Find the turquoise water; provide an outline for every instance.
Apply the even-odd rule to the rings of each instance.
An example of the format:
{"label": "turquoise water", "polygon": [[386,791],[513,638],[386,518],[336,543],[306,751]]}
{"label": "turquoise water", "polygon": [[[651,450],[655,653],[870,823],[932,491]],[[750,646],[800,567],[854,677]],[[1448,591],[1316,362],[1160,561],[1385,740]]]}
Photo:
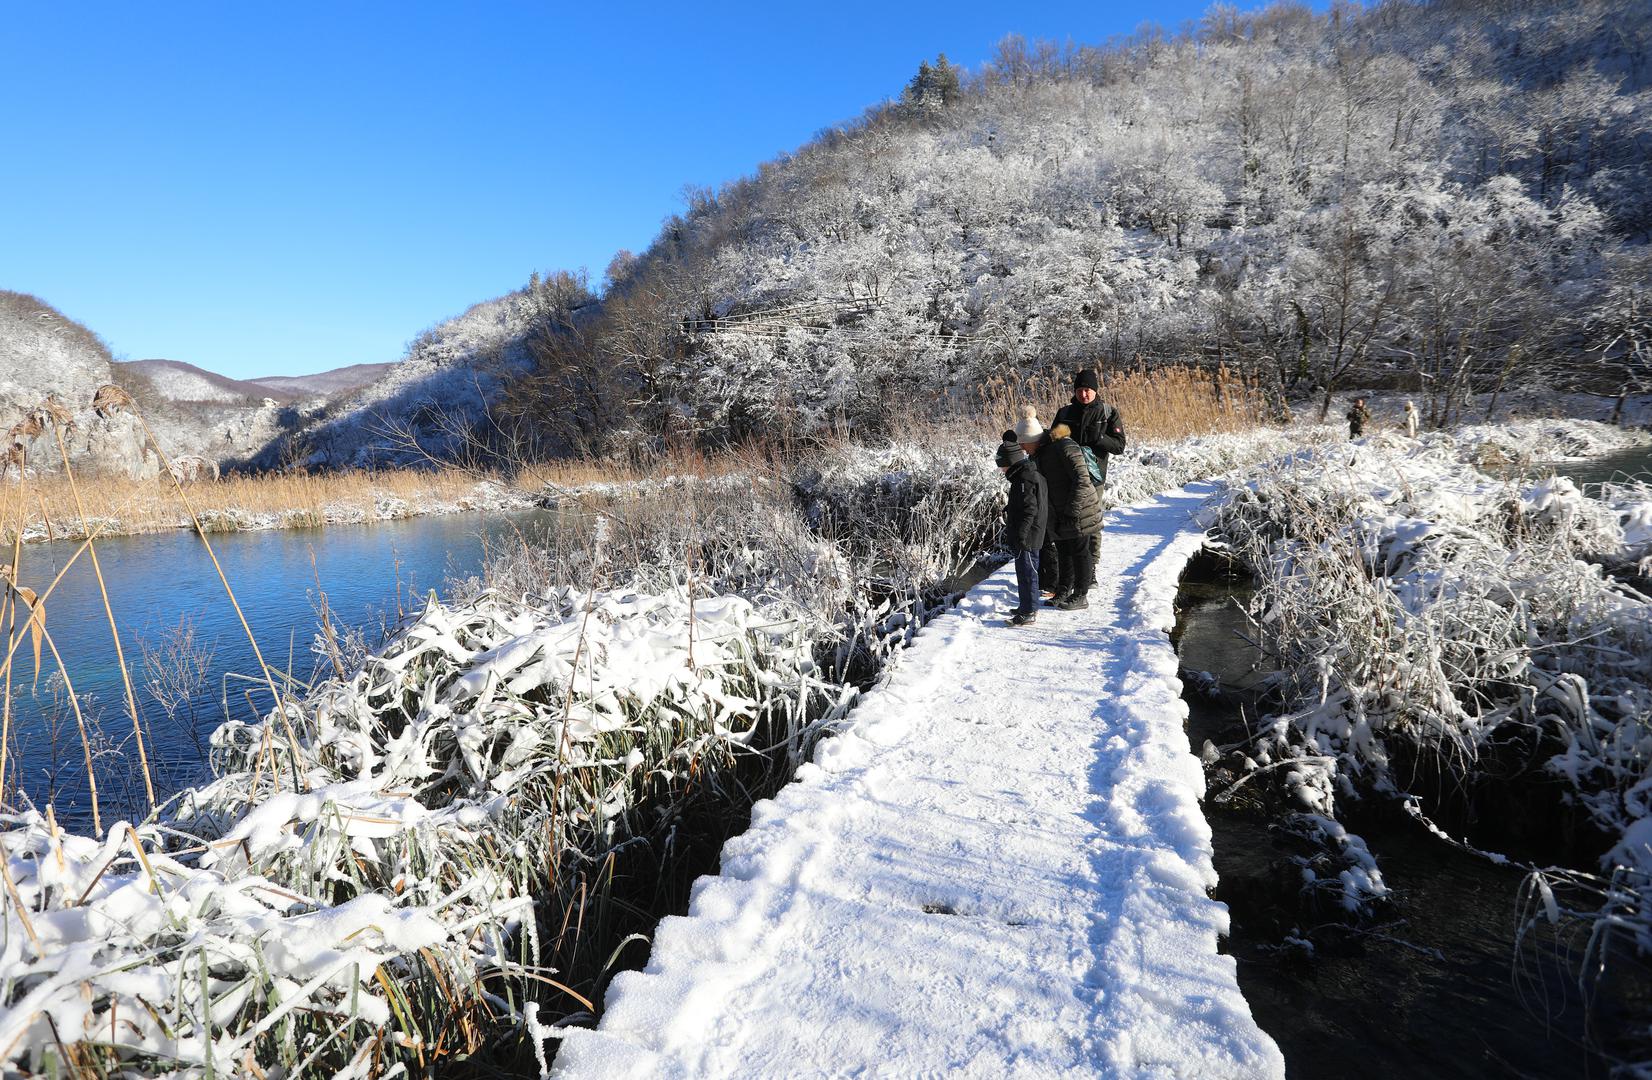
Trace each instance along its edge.
{"label": "turquoise water", "polygon": [[[307,682],[318,664],[311,648],[317,628],[317,598],[324,591],[336,625],[364,628],[370,638],[396,619],[398,607],[418,609],[425,593],[480,569],[485,543],[542,528],[551,516],[543,510],[509,514],[424,517],[364,525],[212,535],[213,546],[269,666]],[[152,748],[155,771],[165,786],[176,787],[200,776],[205,735],[227,717],[246,719],[270,705],[270,691],[253,681],[227,675],[257,675],[259,665],[205,550],[193,533],[176,532],[99,541],[98,554]],[[46,603],[47,625],[89,719],[106,734],[108,754],[98,759],[100,795],[107,820],[110,802],[141,793],[122,683],[98,586],[87,557],[82,555]],[[54,802],[59,818],[79,822],[89,813],[84,752],[48,649],[36,687],[27,643],[13,685],[8,801],[17,783],[36,803]],[[211,651],[207,679],[171,717],[149,691],[142,647],[155,647],[182,624],[192,625],[197,646]],[[72,542],[25,546],[19,582],[41,594],[78,547]]]}
{"label": "turquoise water", "polygon": [[1601,457],[1580,461],[1557,462],[1540,465],[1540,469],[1574,479],[1588,494],[1595,494],[1603,482],[1639,479],[1652,482],[1652,447],[1638,447]]}

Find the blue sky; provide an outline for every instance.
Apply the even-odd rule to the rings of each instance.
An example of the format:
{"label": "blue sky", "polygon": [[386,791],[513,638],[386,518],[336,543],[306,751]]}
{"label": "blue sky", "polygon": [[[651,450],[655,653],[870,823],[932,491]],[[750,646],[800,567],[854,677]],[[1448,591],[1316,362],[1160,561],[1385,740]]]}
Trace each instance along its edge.
{"label": "blue sky", "polygon": [[776,5],[232,3],[9,4],[0,19],[0,96],[9,106],[0,164],[0,287],[35,294],[102,335],[120,359],[172,358],[241,378],[396,359],[421,329],[522,284],[532,271],[587,266],[595,282],[615,250],[646,248],[665,216],[681,209],[684,184],[719,185],[900,90],[920,60],[940,52],[973,69],[1006,33],[1096,42],[1152,20],[1172,28],[1209,6],[1201,3],[931,4]]}

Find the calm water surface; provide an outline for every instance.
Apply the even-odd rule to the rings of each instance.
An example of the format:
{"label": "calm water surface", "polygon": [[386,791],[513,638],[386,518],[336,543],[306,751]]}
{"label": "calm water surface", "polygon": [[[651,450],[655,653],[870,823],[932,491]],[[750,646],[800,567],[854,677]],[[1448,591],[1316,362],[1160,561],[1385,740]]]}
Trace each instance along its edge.
{"label": "calm water surface", "polygon": [[1540,469],[1569,477],[1582,486],[1585,492],[1592,495],[1597,494],[1601,484],[1611,481],[1640,480],[1652,482],[1652,447],[1637,447],[1596,458],[1580,461],[1557,462],[1540,465]]}
{"label": "calm water surface", "polygon": [[[516,542],[517,532],[537,532],[551,520],[547,511],[426,517],[363,525],[219,534],[210,539],[270,667],[307,681],[317,666],[311,647],[317,628],[317,597],[324,592],[336,624],[377,633],[402,607],[417,610],[425,593],[480,569],[485,543]],[[199,776],[202,738],[227,716],[245,719],[269,705],[270,694],[251,681],[226,676],[259,672],[252,650],[204,549],[193,533],[177,532],[100,540],[97,550],[145,724],[151,727],[156,770],[175,786]],[[45,652],[38,688],[34,684],[28,645],[13,685],[13,778],[36,802],[54,801],[60,817],[78,823],[88,811],[83,750],[49,651]],[[131,727],[108,623],[88,557],[82,554],[46,604],[47,624],[86,713],[104,731],[112,750],[130,750]],[[191,700],[171,718],[146,689],[145,645],[153,650],[182,625],[192,626],[197,646],[212,653],[208,677]],[[24,547],[20,583],[43,593],[78,545],[59,542]],[[99,770],[105,805],[131,789],[135,775],[119,753],[110,753]]]}

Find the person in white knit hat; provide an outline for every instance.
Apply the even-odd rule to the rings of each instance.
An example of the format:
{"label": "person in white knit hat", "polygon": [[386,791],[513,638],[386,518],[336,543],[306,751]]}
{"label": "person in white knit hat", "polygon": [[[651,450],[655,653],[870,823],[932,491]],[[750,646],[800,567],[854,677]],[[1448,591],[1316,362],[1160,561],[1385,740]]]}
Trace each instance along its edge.
{"label": "person in white knit hat", "polygon": [[1037,417],[1035,407],[1029,404],[1022,407],[1022,417],[1015,425],[1016,441],[1025,448],[1035,448],[1044,433],[1044,429]]}

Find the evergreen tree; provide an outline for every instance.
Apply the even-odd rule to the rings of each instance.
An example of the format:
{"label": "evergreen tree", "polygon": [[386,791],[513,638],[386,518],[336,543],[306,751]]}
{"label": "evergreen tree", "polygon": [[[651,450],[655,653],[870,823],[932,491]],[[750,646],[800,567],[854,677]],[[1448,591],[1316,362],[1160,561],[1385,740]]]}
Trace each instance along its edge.
{"label": "evergreen tree", "polygon": [[934,65],[921,60],[917,73],[904,90],[903,99],[907,106],[920,113],[934,113],[958,100],[962,93],[962,82],[959,68],[949,63],[944,53],[940,53]]}

